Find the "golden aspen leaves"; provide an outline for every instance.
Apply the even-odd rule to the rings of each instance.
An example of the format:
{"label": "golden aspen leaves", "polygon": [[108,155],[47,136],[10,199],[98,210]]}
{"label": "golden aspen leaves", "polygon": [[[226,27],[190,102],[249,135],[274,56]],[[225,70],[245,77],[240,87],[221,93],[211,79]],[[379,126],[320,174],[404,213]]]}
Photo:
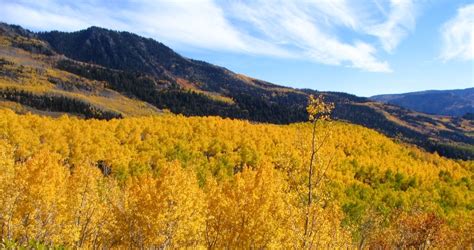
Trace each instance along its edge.
{"label": "golden aspen leaves", "polygon": [[[295,248],[375,248],[399,246],[408,247],[464,248],[472,245],[474,186],[472,161],[455,161],[427,153],[414,147],[400,144],[370,129],[335,121],[327,122],[333,106],[314,96],[309,102],[308,113],[312,122],[287,125],[255,124],[246,121],[207,117],[186,117],[170,114],[105,121],[80,119],[71,117],[50,118],[33,115],[17,115],[10,111],[0,110],[0,248],[47,248],[58,247],[84,249],[111,248]],[[326,180],[315,188],[314,200],[308,207],[308,166],[312,147],[310,139],[313,131],[318,143],[324,141],[324,147],[319,148],[313,180],[317,183],[319,172]],[[310,229],[305,233],[306,213]],[[330,161],[330,168],[319,168]],[[431,230],[429,235],[424,234],[423,229]]]}

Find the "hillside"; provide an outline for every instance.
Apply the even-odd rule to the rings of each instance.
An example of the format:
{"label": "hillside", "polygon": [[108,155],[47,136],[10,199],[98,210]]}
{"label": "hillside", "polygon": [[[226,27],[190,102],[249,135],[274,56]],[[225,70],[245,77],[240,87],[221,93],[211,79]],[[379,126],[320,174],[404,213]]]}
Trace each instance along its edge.
{"label": "hillside", "polygon": [[[306,95],[296,90],[282,87],[236,74],[224,68],[198,61],[182,57],[161,43],[126,32],[117,32],[95,27],[74,33],[54,32],[40,33],[39,37],[47,42],[58,52],[72,59],[83,62],[90,63],[117,70],[137,72],[148,75],[159,81],[167,82],[170,90],[165,92],[154,86],[150,86],[150,92],[140,88],[129,92],[160,107],[166,107],[175,112],[189,115],[204,114],[248,119],[256,121],[278,123],[286,123],[305,120],[304,108],[301,104],[306,102]],[[83,74],[79,66],[66,62],[58,66],[63,69],[78,74]],[[175,103],[162,102],[163,96],[172,93],[178,96]],[[98,73],[84,76],[94,79],[100,77],[105,73],[99,72]],[[200,93],[194,97],[182,90],[187,90],[191,93]],[[195,98],[190,102],[186,99]]]}
{"label": "hillside", "polygon": [[[318,94],[318,91],[284,87],[238,74],[221,67],[183,57],[161,43],[126,32],[118,32],[95,27],[73,33],[57,32],[33,33],[16,26],[0,24],[0,33],[2,42],[0,55],[3,61],[0,79],[4,82],[3,99],[8,102],[2,106],[13,106],[12,101],[27,106],[19,109],[53,112],[79,113],[86,117],[103,118],[107,119],[131,115],[154,114],[165,108],[174,113],[203,116],[212,115],[249,120],[259,122],[282,124],[305,121],[307,117],[305,108],[309,94]],[[335,103],[334,119],[350,122],[374,129],[394,138],[418,145],[431,152],[436,151],[445,156],[471,160],[474,156],[473,122],[462,118],[446,117],[422,114],[394,106],[371,101],[367,99],[344,93],[322,92],[327,101]],[[22,74],[24,80],[16,81],[16,68],[33,67],[35,74]],[[48,70],[40,77],[41,87],[33,84],[45,66]],[[11,90],[12,86],[16,87],[13,94]],[[23,62],[23,58],[28,58],[28,62]],[[33,92],[37,98],[31,98]]]}
{"label": "hillside", "polygon": [[[30,36],[20,36],[10,30],[0,29],[0,106],[11,108],[21,113],[28,112],[56,115],[67,113],[78,115],[87,118],[94,118],[105,119],[118,118],[131,115],[147,115],[156,114],[160,112],[157,108],[147,103],[123,95],[107,87],[105,82],[101,81],[90,80],[58,69],[54,66],[60,57],[49,48],[47,44]],[[28,50],[26,52],[22,47]]]}
{"label": "hillside", "polygon": [[438,115],[462,116],[468,113],[474,113],[474,88],[466,88],[468,89],[454,90],[436,90],[415,92],[400,94],[380,95],[369,97],[373,100],[392,104],[396,105],[420,112]]}
{"label": "hillside", "polygon": [[[301,248],[380,248],[384,247],[453,249],[470,247],[474,241],[472,233],[474,226],[474,162],[450,160],[394,141],[372,130],[343,122],[318,122],[316,129],[318,154],[316,162],[314,204],[307,210],[307,167],[310,160],[311,128],[308,123],[285,125],[259,124],[216,117],[187,117],[169,114],[136,118],[114,119],[110,121],[69,117],[52,118],[34,115],[22,115],[0,110],[0,226],[1,246],[7,248],[26,246],[33,248],[184,248]],[[305,233],[305,217],[309,214],[311,223],[310,233]]]}

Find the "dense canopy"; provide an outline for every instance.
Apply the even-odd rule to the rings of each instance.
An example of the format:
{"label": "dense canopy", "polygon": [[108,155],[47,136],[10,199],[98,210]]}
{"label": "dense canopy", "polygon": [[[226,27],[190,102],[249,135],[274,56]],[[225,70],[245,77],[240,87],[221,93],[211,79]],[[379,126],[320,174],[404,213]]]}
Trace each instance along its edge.
{"label": "dense canopy", "polygon": [[311,223],[309,235],[303,232],[306,204],[309,156],[311,151],[311,124],[274,125],[211,117],[187,117],[169,114],[145,117],[104,120],[85,120],[66,116],[51,118],[34,115],[19,115],[3,109],[0,113],[0,238],[4,247],[24,246],[107,247],[175,247],[242,248],[302,247],[321,248],[383,246],[415,247],[430,246],[444,248],[472,246],[474,225],[474,162],[450,160],[392,140],[372,130],[342,122],[320,121],[316,128],[316,140],[320,146],[315,167],[329,166],[327,172],[317,171],[321,181],[314,194],[315,201],[310,208]]}

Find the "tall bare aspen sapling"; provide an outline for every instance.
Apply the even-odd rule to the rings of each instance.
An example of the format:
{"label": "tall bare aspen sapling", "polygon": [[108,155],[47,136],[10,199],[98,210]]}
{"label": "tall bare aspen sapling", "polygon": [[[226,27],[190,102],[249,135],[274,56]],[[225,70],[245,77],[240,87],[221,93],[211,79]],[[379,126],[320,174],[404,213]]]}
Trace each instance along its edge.
{"label": "tall bare aspen sapling", "polygon": [[[329,120],[331,112],[334,108],[334,105],[331,103],[325,103],[322,95],[318,95],[317,98],[310,94],[309,98],[308,105],[306,109],[309,117],[308,118],[312,125],[311,144],[311,154],[308,171],[308,197],[307,195],[308,201],[305,222],[305,237],[308,237],[310,233],[311,233],[309,229],[310,213],[311,206],[313,202],[313,191],[314,185],[316,185],[322,180],[319,177],[314,184],[313,179],[315,165],[316,155],[318,151],[324,143],[324,138],[317,146],[316,130],[316,126],[318,121]],[[306,246],[306,240],[305,243]]]}

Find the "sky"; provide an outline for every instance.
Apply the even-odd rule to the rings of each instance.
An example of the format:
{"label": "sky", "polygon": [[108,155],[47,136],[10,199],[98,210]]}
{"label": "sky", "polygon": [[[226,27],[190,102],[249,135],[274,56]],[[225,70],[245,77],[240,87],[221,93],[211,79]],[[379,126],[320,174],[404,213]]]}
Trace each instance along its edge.
{"label": "sky", "polygon": [[318,90],[346,92],[362,96],[381,94],[410,92],[431,89],[453,89],[474,87],[474,0],[297,0],[293,1],[261,0],[242,1],[238,0],[53,0],[0,0],[0,21],[20,25],[33,31],[76,31],[92,26],[97,26],[122,31],[128,31],[160,41],[184,56],[223,66],[235,72],[282,85],[298,88],[309,88]]}

